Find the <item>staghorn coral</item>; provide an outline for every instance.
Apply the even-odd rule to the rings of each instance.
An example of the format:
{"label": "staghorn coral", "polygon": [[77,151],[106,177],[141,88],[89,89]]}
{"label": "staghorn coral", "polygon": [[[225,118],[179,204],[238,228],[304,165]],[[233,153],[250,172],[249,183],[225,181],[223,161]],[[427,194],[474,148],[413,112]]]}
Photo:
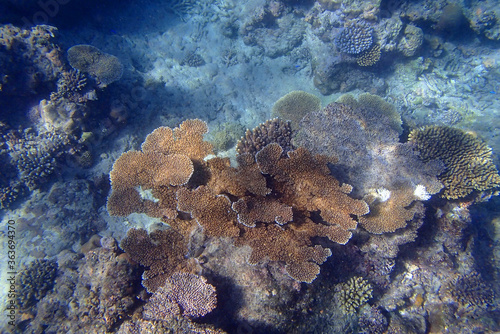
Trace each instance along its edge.
{"label": "staghorn coral", "polygon": [[496,167],[492,161],[492,150],[483,141],[473,134],[462,131],[462,130],[444,126],[428,126],[423,128],[414,130],[410,133],[409,140],[411,144],[413,144],[421,159],[425,162],[435,159],[438,159],[443,162],[446,168],[438,177],[445,187],[441,195],[445,198],[450,199],[457,199],[465,197],[475,191],[483,192],[486,191],[491,191],[500,186],[500,176]]}
{"label": "staghorn coral", "polygon": [[170,277],[173,273],[188,268],[188,262],[184,255],[187,253],[187,243],[184,237],[178,232],[172,229],[166,230],[157,230],[148,235],[146,231],[142,229],[131,229],[127,233],[127,235],[121,242],[120,246],[130,257],[133,260],[148,268],[144,271],[142,285],[150,292],[154,292],[160,287],[164,285],[166,278]]}
{"label": "staghorn coral", "polygon": [[375,44],[368,50],[360,54],[356,59],[357,64],[360,66],[372,66],[376,64],[380,59],[381,55],[381,50],[379,45]]}
{"label": "staghorn coral", "polygon": [[352,277],[345,283],[339,284],[337,288],[337,292],[335,296],[338,302],[340,307],[345,314],[354,314],[362,306],[369,300],[372,298],[372,293],[373,289],[370,283],[361,277]]}
{"label": "staghorn coral", "polygon": [[53,101],[59,100],[64,98],[71,102],[76,103],[84,103],[90,100],[95,99],[94,95],[95,91],[89,89],[86,76],[81,72],[77,70],[71,70],[62,72],[58,81],[57,82],[57,91],[51,93],[50,98]]}
{"label": "staghorn coral", "polygon": [[358,55],[365,51],[369,50],[373,43],[374,39],[374,32],[372,27],[364,21],[354,20],[346,23],[344,28],[335,39],[335,42],[340,51],[349,54],[354,55]]}
{"label": "staghorn coral", "polygon": [[105,53],[90,45],[76,45],[67,50],[68,63],[75,69],[88,74],[98,81],[99,86],[104,87],[120,79],[123,73],[123,66],[117,57]]}
{"label": "staghorn coral", "polygon": [[269,120],[261,124],[252,130],[247,130],[244,137],[239,140],[237,144],[236,150],[238,154],[249,153],[254,155],[268,144],[275,142],[279,144],[283,149],[284,153],[285,153],[293,149],[292,141],[292,131],[290,122],[281,120],[277,118]]}
{"label": "staghorn coral", "polygon": [[171,317],[177,315],[193,318],[202,317],[215,309],[217,302],[215,287],[207,283],[205,278],[197,275],[186,273],[175,273],[165,281],[165,285],[159,288],[150,299],[144,308],[143,317],[150,320],[167,320]]}
{"label": "staghorn coral", "polygon": [[302,117],[310,112],[316,111],[321,108],[321,100],[315,95],[302,91],[292,91],[279,99],[273,106],[271,114],[272,117],[277,117],[286,121],[290,121],[293,129],[298,129],[299,124]]}
{"label": "staghorn coral", "polygon": [[58,266],[54,261],[46,260],[35,260],[19,272],[16,278],[16,283],[20,290],[18,294],[18,304],[21,309],[25,309],[34,305],[44,297],[47,293],[47,292],[53,288]]}

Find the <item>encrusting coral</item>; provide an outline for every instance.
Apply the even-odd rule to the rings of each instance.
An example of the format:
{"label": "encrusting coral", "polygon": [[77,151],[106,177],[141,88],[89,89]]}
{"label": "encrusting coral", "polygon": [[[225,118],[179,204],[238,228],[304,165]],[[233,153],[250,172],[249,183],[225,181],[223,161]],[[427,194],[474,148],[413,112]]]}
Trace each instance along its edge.
{"label": "encrusting coral", "polygon": [[[237,157],[239,167],[231,167],[228,159],[214,158],[207,161],[203,160],[211,151],[211,145],[203,141],[202,135],[206,132],[206,124],[199,120],[187,120],[175,129],[159,128],[147,137],[140,152],[135,151],[124,153],[115,163],[111,172],[112,192],[108,200],[108,212],[113,215],[126,215],[133,212],[142,212],[154,217],[161,217],[172,229],[152,234],[149,238],[144,230],[132,230],[121,246],[138,262],[150,268],[143,276],[147,281],[143,283],[150,291],[158,288],[160,282],[165,276],[186,267],[187,239],[193,227],[192,223],[183,223],[187,212],[208,237],[233,237],[237,246],[248,245],[253,249],[249,261],[254,264],[270,260],[284,262],[286,271],[291,277],[299,281],[312,282],[319,272],[319,267],[331,254],[330,249],[313,243],[314,237],[324,237],[341,244],[347,243],[357,225],[355,218],[369,212],[366,202],[348,197],[352,187],[346,184],[341,184],[331,174],[326,164],[334,159],[312,154],[307,149],[301,148],[284,154],[284,149],[276,142],[267,145],[255,154],[243,153]],[[180,173],[182,177],[172,183],[172,175],[177,177]],[[150,241],[165,235],[165,240]],[[205,178],[196,176],[204,173]]]}
{"label": "encrusting coral", "polygon": [[492,160],[492,150],[479,138],[473,134],[465,132],[459,129],[443,126],[428,126],[423,128],[414,130],[410,133],[409,140],[413,144],[421,159],[425,162],[436,159],[438,159],[443,162],[446,168],[438,177],[445,187],[442,193],[443,197],[449,199],[457,199],[465,197],[475,191],[483,192],[490,191],[500,187],[500,176],[497,169]]}

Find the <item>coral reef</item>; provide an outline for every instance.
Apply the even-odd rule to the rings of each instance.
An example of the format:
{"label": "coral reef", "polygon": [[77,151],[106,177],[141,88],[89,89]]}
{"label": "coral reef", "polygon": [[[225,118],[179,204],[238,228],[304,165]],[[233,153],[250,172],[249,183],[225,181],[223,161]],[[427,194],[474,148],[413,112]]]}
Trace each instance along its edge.
{"label": "coral reef", "polygon": [[190,52],[180,61],[180,65],[184,65],[192,67],[199,67],[205,65],[205,61],[202,56],[194,52]]}
{"label": "coral reef", "polygon": [[144,319],[153,320],[167,320],[173,316],[177,315],[181,315],[185,317],[195,318],[202,317],[210,312],[216,307],[217,301],[215,289],[213,286],[207,283],[205,278],[193,274],[183,273],[174,273],[171,277],[166,280],[164,285],[159,288],[148,301],[144,308],[143,315]]}
{"label": "coral reef", "polygon": [[424,39],[424,34],[422,30],[418,27],[410,24],[405,27],[404,35],[399,42],[397,48],[403,55],[407,57],[411,57],[415,55],[422,44]]}
{"label": "coral reef", "polygon": [[346,23],[344,28],[336,38],[335,40],[336,44],[340,51],[349,54],[354,55],[358,55],[367,50],[372,46],[374,39],[374,30],[367,22],[363,21],[354,21],[354,20]]}
{"label": "coral reef", "polygon": [[438,159],[444,163],[446,170],[438,176],[439,180],[443,183],[445,187],[441,195],[448,199],[456,199],[463,198],[475,191],[484,192],[493,191],[500,186],[500,176],[497,169],[492,161],[492,150],[482,140],[473,134],[465,132],[459,129],[441,126],[430,126],[413,130],[410,134],[409,139],[411,144],[413,144],[421,159],[426,162],[431,160]]}
{"label": "coral reef", "polygon": [[440,292],[442,297],[446,301],[451,301],[457,303],[462,308],[467,309],[478,308],[485,309],[490,306],[493,305],[495,296],[494,291],[491,287],[482,280],[481,275],[476,272],[473,272],[466,275],[460,275],[449,282]]}
{"label": "coral reef", "polygon": [[360,66],[372,66],[376,64],[380,59],[381,55],[381,49],[379,45],[375,44],[368,50],[360,54],[356,59],[357,64]]}
{"label": "coral reef", "polygon": [[300,129],[293,143],[306,147],[314,153],[324,154],[333,157],[338,157],[339,162],[330,167],[336,176],[353,186],[353,193],[361,197],[371,193],[376,189],[397,190],[401,185],[410,184],[415,190],[417,185],[423,185],[429,194],[438,193],[442,186],[435,177],[443,170],[442,164],[433,160],[423,164],[419,158],[412,150],[411,145],[399,143],[399,136],[402,132],[401,119],[394,107],[380,98],[369,94],[362,94],[356,99],[349,95],[343,96],[338,100],[342,103],[332,103],[320,111],[311,113],[303,118]]}
{"label": "coral reef", "polygon": [[337,301],[340,307],[345,314],[353,314],[369,300],[372,298],[372,293],[373,289],[370,283],[361,277],[352,277],[345,283],[340,284],[336,287],[337,291],[336,296]]}
{"label": "coral reef", "polygon": [[54,261],[46,260],[36,260],[20,271],[16,278],[16,283],[20,288],[18,296],[18,304],[21,309],[25,309],[34,305],[42,299],[54,286],[58,266]]}
{"label": "coral reef", "polygon": [[176,272],[188,268],[189,265],[185,255],[187,251],[187,241],[181,234],[171,229],[167,230],[157,230],[148,235],[147,231],[140,229],[130,229],[120,245],[133,261],[149,268],[143,274],[142,285],[150,292],[154,292],[164,285],[166,279],[170,277]]}
{"label": "coral reef", "polygon": [[291,122],[292,129],[296,129],[297,131],[301,118],[310,112],[318,111],[321,107],[321,102],[319,98],[312,94],[302,91],[292,91],[279,99],[273,106],[271,113],[271,117],[277,117],[283,120]]}
{"label": "coral reef", "polygon": [[33,96],[42,93],[46,90],[46,86],[55,81],[60,73],[64,70],[65,65],[60,47],[55,44],[55,36],[57,28],[45,25],[38,25],[28,29],[19,28],[9,24],[0,26],[0,98],[3,104],[10,105],[8,97],[16,102],[22,102],[19,97]]}
{"label": "coral reef", "polygon": [[4,158],[2,171],[4,178],[2,182],[2,194],[1,202],[3,207],[8,207],[12,202],[26,193],[25,189],[34,190],[39,188],[49,181],[54,174],[59,171],[66,160],[77,156],[80,146],[73,136],[61,131],[47,131],[38,133],[31,128],[28,128],[23,131],[10,130],[6,130],[3,134],[0,140],[1,149],[0,153]]}
{"label": "coral reef", "polygon": [[73,68],[82,72],[87,73],[95,79],[101,87],[105,87],[115,81],[119,80],[123,73],[123,66],[117,57],[103,52],[96,48],[90,45],[76,45],[67,50],[67,55],[69,63]]}
{"label": "coral reef", "polygon": [[290,122],[277,119],[273,119],[261,124],[252,130],[247,130],[244,137],[239,140],[237,144],[236,150],[238,154],[249,153],[253,155],[255,154],[267,145],[271,143],[278,143],[282,148],[285,154],[294,148],[292,144],[292,131]]}
{"label": "coral reef", "polygon": [[[198,120],[188,120],[175,129],[159,128],[148,136],[142,146],[143,152],[126,152],[115,163],[111,172],[112,192],[108,200],[108,211],[114,215],[127,215],[133,212],[144,212],[151,216],[161,218],[174,229],[155,233],[154,238],[174,239],[165,242],[151,241],[144,230],[133,230],[121,246],[142,264],[151,267],[144,276],[148,290],[153,291],[159,287],[159,278],[177,271],[176,266],[184,265],[185,243],[190,231],[183,229],[179,212],[188,213],[207,237],[234,237],[238,246],[249,245],[253,248],[250,263],[256,264],[269,260],[286,262],[286,272],[293,278],[299,281],[312,282],[319,272],[319,265],[331,254],[330,250],[313,243],[314,237],[324,237],[341,244],[347,243],[358,223],[352,218],[369,212],[366,202],[348,197],[352,189],[348,184],[341,184],[331,176],[326,164],[331,159],[318,155],[314,156],[303,147],[285,154],[279,143],[270,143],[254,155],[245,152],[238,157],[239,167],[231,167],[228,159],[215,158],[204,162],[203,157],[210,153],[210,145],[202,141],[202,135],[206,130],[206,125]],[[171,165],[156,178],[151,176],[156,174],[157,164],[140,167],[136,164],[140,157],[160,153],[163,157],[182,156],[175,152],[183,152],[194,168],[178,183],[165,182],[165,176],[180,172]],[[151,190],[155,198],[147,199],[136,190],[135,186],[141,186],[143,193]],[[172,252],[175,242],[178,256],[166,255]],[[199,173],[208,173],[208,179],[198,178]],[[197,188],[192,189],[191,174],[195,179]],[[311,218],[311,212],[319,212],[319,218]],[[157,257],[170,259],[161,262]],[[153,277],[153,288],[148,284]]]}
{"label": "coral reef", "polygon": [[92,333],[109,332],[117,328],[135,306],[135,283],[139,276],[137,265],[132,264],[123,254],[119,254],[114,240],[103,238],[100,243],[102,246],[89,251],[84,256],[66,250],[57,255],[57,261],[59,265],[58,276],[53,289],[35,305],[25,310],[18,324],[18,329],[28,333],[45,332],[80,332],[92,329]]}

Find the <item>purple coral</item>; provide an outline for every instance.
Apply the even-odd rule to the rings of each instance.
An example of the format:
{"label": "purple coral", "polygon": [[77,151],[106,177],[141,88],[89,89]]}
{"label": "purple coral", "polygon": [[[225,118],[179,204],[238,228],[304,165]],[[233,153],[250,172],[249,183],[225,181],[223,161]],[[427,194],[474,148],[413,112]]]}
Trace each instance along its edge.
{"label": "purple coral", "polygon": [[215,308],[217,303],[216,296],[215,287],[208,283],[204,277],[198,276],[193,274],[176,272],[166,282],[164,286],[159,288],[144,307],[144,318],[152,320],[165,320],[173,316],[181,315],[194,318],[203,316],[209,313]]}

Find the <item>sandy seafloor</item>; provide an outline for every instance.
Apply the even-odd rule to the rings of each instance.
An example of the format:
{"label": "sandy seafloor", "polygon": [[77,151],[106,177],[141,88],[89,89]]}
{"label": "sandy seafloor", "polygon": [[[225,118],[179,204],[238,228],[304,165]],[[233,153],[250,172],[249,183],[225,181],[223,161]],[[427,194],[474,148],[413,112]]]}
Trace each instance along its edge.
{"label": "sandy seafloor", "polygon": [[[163,229],[165,225],[158,219],[135,213],[125,217],[111,217],[105,207],[109,189],[108,175],[121,153],[139,149],[147,134],[160,126],[177,127],[183,120],[198,118],[207,122],[210,133],[205,137],[215,143],[216,133],[232,126],[234,136],[218,149],[217,156],[234,158],[237,138],[270,118],[273,105],[286,94],[299,90],[315,95],[323,108],[345,93],[378,95],[395,107],[403,122],[402,142],[411,130],[427,125],[451,126],[475,134],[493,149],[492,162],[500,166],[500,6],[493,1],[282,1],[122,1],[93,1],[82,4],[73,0],[57,3],[48,22],[34,22],[55,26],[50,46],[39,44],[24,57],[6,47],[9,33],[2,34],[0,72],[2,79],[0,114],[2,125],[2,159],[13,159],[6,147],[8,131],[22,132],[29,127],[41,132],[54,127],[71,134],[92,154],[91,164],[65,157],[52,174],[1,211],[1,222],[0,300],[8,300],[8,221],[16,221],[16,272],[20,272],[37,258],[57,262],[58,268],[47,280],[26,278],[34,287],[16,289],[37,295],[16,312],[16,327],[9,325],[8,310],[2,310],[0,325],[2,333],[121,332],[154,333],[153,322],[140,318],[149,296],[140,284],[143,267],[131,260],[125,265],[116,247],[97,242],[96,235],[120,242],[130,228]],[[310,284],[298,282],[287,276],[280,261],[248,266],[249,247],[236,247],[227,239],[198,241],[197,259],[201,274],[217,289],[218,306],[209,316],[193,318],[179,316],[156,323],[158,332],[216,332],[216,328],[231,333],[489,333],[500,332],[498,301],[500,294],[500,201],[497,195],[482,203],[476,197],[463,200],[445,200],[437,194],[425,202],[418,223],[376,239],[358,226],[351,241],[344,246],[329,244],[334,254],[322,265],[320,275]],[[97,96],[77,109],[84,115],[68,127],[44,118],[38,120],[30,111],[57,89],[58,74],[44,76],[35,86],[8,78],[25,75],[21,67],[35,65],[56,44],[60,49],[61,68],[67,69],[66,50],[77,44],[91,45],[118,58],[123,65],[123,75],[116,81],[100,87],[89,77]],[[381,59],[372,66],[358,66],[352,55],[343,54],[336,39],[345,23],[358,19],[368,22],[381,49]],[[24,24],[46,10],[33,1],[5,1],[0,23],[31,30]],[[349,287],[341,285],[353,277],[363,277],[373,288],[372,296],[349,314],[340,295]],[[420,45],[405,48],[405,27],[418,27],[422,33]],[[112,284],[129,284],[130,290],[115,292]],[[2,173],[3,180],[16,179],[15,171]],[[88,142],[82,141],[83,133],[92,134]],[[393,243],[401,246],[395,250],[386,245]],[[386,246],[391,255],[381,254]],[[126,273],[112,276],[114,270]],[[66,156],[72,149],[64,148]],[[66,115],[62,123],[72,118]]]}

